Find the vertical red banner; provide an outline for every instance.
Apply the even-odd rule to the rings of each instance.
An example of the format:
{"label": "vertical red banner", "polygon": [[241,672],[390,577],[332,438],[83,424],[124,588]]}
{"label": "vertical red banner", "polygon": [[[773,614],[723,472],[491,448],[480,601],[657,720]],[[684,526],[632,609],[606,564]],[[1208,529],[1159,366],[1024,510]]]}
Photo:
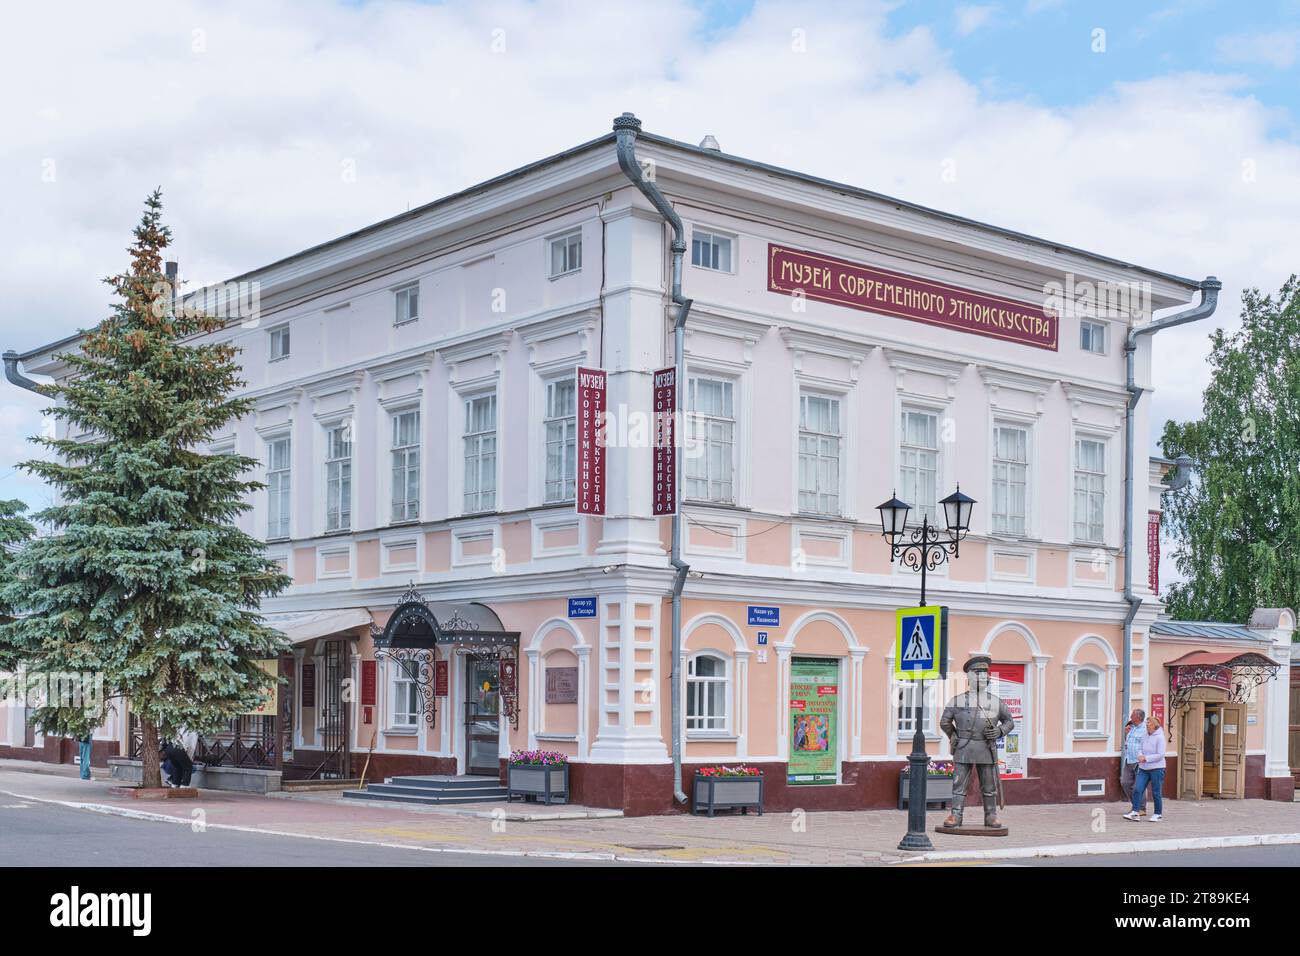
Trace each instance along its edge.
{"label": "vertical red banner", "polygon": [[377,669],[375,660],[366,660],[361,662],[362,691],[361,696],[361,705],[366,706],[374,706],[376,702],[376,677]]}
{"label": "vertical red banner", "polygon": [[449,685],[449,662],[445,660],[438,660],[434,662],[434,697],[448,697]]}
{"label": "vertical red banner", "polygon": [[604,426],[606,407],[606,388],[607,378],[605,370],[579,367],[576,371],[577,379],[577,463],[575,507],[578,514],[605,515],[605,467]]}
{"label": "vertical red banner", "polygon": [[1150,700],[1150,716],[1156,718],[1163,725],[1165,718],[1165,698],[1163,694],[1152,694]]}
{"label": "vertical red banner", "polygon": [[1159,536],[1160,526],[1160,511],[1150,511],[1148,525],[1149,590],[1154,594],[1158,594],[1159,583],[1160,540]]}
{"label": "vertical red banner", "polygon": [[655,371],[653,377],[654,434],[652,486],[653,490],[653,515],[659,516],[676,514],[677,508],[676,468],[677,443],[676,424],[677,392],[676,369],[672,367]]}

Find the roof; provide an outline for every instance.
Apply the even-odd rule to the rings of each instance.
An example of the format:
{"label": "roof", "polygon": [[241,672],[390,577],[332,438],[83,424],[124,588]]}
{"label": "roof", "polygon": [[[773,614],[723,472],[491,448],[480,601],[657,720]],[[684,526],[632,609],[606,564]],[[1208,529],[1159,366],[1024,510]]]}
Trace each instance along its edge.
{"label": "roof", "polygon": [[[657,145],[715,161],[835,191],[851,197],[887,204],[922,216],[977,229],[1033,245],[1050,248],[1054,252],[1082,256],[1098,262],[1138,272],[1186,287],[1189,292],[1200,288],[1200,281],[1144,267],[1122,260],[908,201],[866,189],[642,131],[638,133],[637,141]],[[509,171],[470,187],[306,249],[227,280],[232,282],[250,279],[263,272],[342,244],[368,236],[387,227],[418,218],[442,207],[472,197],[599,147],[610,147],[612,161],[615,133],[611,132],[576,146]],[[20,353],[17,358],[22,361],[75,342],[82,336],[78,333]]]}
{"label": "roof", "polygon": [[1247,626],[1212,622],[1168,621],[1157,621],[1151,625],[1151,633],[1183,637],[1258,641],[1266,639],[1261,635]]}

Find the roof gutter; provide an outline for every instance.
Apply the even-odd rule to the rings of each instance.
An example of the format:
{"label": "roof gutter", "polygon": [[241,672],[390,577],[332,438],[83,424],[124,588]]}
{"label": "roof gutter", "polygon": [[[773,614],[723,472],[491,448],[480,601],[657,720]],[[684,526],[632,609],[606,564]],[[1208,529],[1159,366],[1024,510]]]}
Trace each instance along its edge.
{"label": "roof gutter", "polygon": [[1128,398],[1125,413],[1124,541],[1124,598],[1129,605],[1123,628],[1123,653],[1122,698],[1125,708],[1131,708],[1133,622],[1144,601],[1136,596],[1133,589],[1133,530],[1134,484],[1136,467],[1133,428],[1135,408],[1144,391],[1135,381],[1135,354],[1140,336],[1150,336],[1165,329],[1210,317],[1216,311],[1221,282],[1210,275],[1200,283],[1201,301],[1196,306],[1128,330],[1124,347]]}
{"label": "roof gutter", "polygon": [[19,370],[20,356],[13,350],[7,350],[3,354],[5,377],[10,383],[38,394],[45,394],[40,385],[35,381],[22,374]]}
{"label": "roof gutter", "polygon": [[[683,261],[686,244],[682,220],[651,179],[647,179],[635,155],[635,143],[642,124],[631,112],[625,112],[613,121],[618,163],[626,177],[643,193],[672,229],[671,252],[671,300],[677,307],[674,324],[675,404],[673,411],[673,441],[679,440],[684,374],[684,330],[692,300],[682,296],[681,285]],[[682,782],[682,691],[679,670],[681,654],[681,596],[690,567],[681,558],[681,463],[679,455],[674,455],[674,490],[676,498],[672,515],[670,563],[674,570],[671,593],[671,624],[670,699],[674,800],[683,804],[688,801]]]}

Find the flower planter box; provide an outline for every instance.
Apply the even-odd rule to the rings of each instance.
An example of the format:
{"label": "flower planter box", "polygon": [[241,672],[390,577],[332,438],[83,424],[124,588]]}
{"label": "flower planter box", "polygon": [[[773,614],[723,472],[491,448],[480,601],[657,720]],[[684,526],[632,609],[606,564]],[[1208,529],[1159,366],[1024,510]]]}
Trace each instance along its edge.
{"label": "flower planter box", "polygon": [[[927,808],[934,805],[949,809],[952,799],[953,775],[927,775],[926,800]],[[899,797],[898,810],[906,809],[909,803],[910,787],[910,774],[900,773]]]}
{"label": "flower planter box", "polygon": [[532,795],[549,806],[554,802],[567,803],[568,793],[568,764],[551,764],[549,765],[509,765],[507,775],[507,799],[510,803],[517,794],[522,799]]}
{"label": "flower planter box", "polygon": [[716,809],[739,809],[745,814],[752,806],[762,815],[763,775],[737,776],[707,776],[696,774],[693,786],[692,811],[696,815],[704,811],[712,818]]}

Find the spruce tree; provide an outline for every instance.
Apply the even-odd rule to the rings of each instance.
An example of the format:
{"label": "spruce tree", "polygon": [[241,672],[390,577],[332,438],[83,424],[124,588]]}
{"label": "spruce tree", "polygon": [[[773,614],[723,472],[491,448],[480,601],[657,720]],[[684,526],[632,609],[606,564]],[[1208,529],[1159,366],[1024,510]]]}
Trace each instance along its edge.
{"label": "spruce tree", "polygon": [[[14,580],[13,563],[15,557],[35,533],[35,528],[25,516],[27,505],[19,499],[0,501],[0,622],[6,622],[13,618],[17,610],[4,599],[5,585]],[[11,671],[17,666],[17,657],[0,627],[0,672]]]}
{"label": "spruce tree", "polygon": [[[205,446],[251,409],[250,401],[233,395],[242,384],[235,346],[212,338],[226,323],[217,317],[174,309],[161,261],[171,233],[161,222],[161,193],[149,196],[130,249],[130,271],[106,279],[118,298],[109,317],[79,340],[79,348],[62,355],[70,375],[43,390],[58,402],[46,411],[67,425],[65,437],[32,439],[54,454],[22,465],[58,489],[61,501],[36,516],[52,530],[18,553],[6,596],[28,613],[6,627],[28,666],[59,666],[102,673],[106,691],[126,698],[141,727],[144,787],[160,787],[159,740],[186,729],[203,733],[218,730],[232,717],[261,705],[274,681],[256,662],[278,656],[284,640],[257,615],[260,601],[290,583],[255,540],[233,524],[261,484],[242,477],[257,461],[237,454],[204,452]],[[55,732],[70,726],[69,716],[40,711],[38,720]]]}

